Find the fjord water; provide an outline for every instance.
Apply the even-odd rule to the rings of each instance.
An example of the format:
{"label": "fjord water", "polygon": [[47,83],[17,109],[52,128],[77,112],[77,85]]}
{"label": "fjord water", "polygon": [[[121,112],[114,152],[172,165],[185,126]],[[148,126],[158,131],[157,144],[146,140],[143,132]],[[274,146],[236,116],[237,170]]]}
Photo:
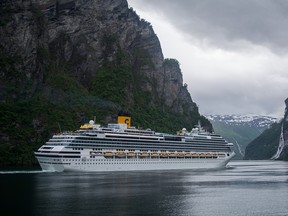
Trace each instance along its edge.
{"label": "fjord water", "polygon": [[288,216],[288,163],[277,161],[232,161],[226,169],[210,171],[192,171],[188,170],[182,171],[112,172],[90,173],[51,173],[39,171],[17,171],[1,172],[0,176],[1,194],[1,208],[2,212],[8,211],[9,215],[104,215],[141,215],[174,216],[179,215],[212,216],[269,216]]}

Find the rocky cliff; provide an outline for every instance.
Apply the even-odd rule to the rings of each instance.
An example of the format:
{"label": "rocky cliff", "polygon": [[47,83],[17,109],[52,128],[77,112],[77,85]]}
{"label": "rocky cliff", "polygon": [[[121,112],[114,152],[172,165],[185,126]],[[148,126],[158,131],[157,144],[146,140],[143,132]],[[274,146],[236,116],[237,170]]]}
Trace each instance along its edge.
{"label": "rocky cliff", "polygon": [[[211,125],[204,117],[199,115],[197,106],[192,100],[183,79],[178,61],[174,59],[164,59],[159,41],[150,23],[140,18],[133,9],[129,8],[126,0],[1,0],[0,5],[1,18],[0,23],[0,78],[1,124],[0,163],[30,163],[34,161],[33,151],[56,131],[76,128],[80,123],[95,115],[100,123],[106,123],[115,119],[113,115],[121,110],[129,111],[132,116],[132,124],[169,132],[175,131],[183,127],[190,128],[200,119],[205,127],[211,131]],[[15,154],[17,159],[11,162]]]}
{"label": "rocky cliff", "polygon": [[288,162],[288,97],[285,101],[285,105],[286,105],[284,117],[281,123],[281,128],[279,140],[279,144],[276,152],[272,157],[271,159],[280,160],[287,160]]}
{"label": "rocky cliff", "polygon": [[270,128],[266,130],[258,137],[247,145],[245,152],[245,159],[265,159],[284,160],[288,160],[288,97],[285,101],[286,108],[283,119],[278,123],[274,123]]}

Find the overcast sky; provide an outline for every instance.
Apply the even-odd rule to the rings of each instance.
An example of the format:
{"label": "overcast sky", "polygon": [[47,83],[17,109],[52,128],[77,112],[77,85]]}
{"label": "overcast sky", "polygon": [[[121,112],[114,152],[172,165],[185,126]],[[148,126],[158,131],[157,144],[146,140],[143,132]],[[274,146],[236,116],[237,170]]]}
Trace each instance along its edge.
{"label": "overcast sky", "polygon": [[198,105],[201,114],[246,114],[250,113],[283,117],[284,111],[284,101],[288,96],[288,0],[183,0],[179,1],[171,0],[128,0],[129,6],[133,8],[140,17],[151,23],[160,41],[163,53],[165,58],[175,58],[179,61],[183,76],[184,83],[188,83],[188,89],[194,102]]}

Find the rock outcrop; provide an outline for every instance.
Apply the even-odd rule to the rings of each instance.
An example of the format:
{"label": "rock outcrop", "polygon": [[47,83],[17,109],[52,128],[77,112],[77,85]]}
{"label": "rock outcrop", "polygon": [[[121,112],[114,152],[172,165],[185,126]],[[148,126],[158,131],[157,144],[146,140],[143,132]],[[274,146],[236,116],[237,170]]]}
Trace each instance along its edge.
{"label": "rock outcrop", "polygon": [[[183,80],[179,64],[176,59],[164,59],[159,40],[150,23],[140,18],[133,9],[129,8],[126,0],[1,0],[0,5],[1,18],[0,23],[0,107],[3,112],[1,119],[1,140],[2,152],[24,155],[41,145],[50,135],[61,127],[65,129],[73,129],[85,120],[85,116],[97,115],[97,120],[104,124],[113,119],[113,114],[121,110],[130,111],[135,125],[146,126],[165,131],[175,131],[183,127],[190,128],[200,119],[202,123],[207,129],[211,131],[211,125],[208,120],[199,114],[197,105],[193,101]],[[28,150],[20,153],[19,139],[25,145],[29,146]],[[28,153],[32,161],[33,154]],[[20,130],[25,132],[16,134]]]}
{"label": "rock outcrop", "polygon": [[[15,1],[9,9],[14,13],[7,13],[6,23],[1,24],[1,55],[15,59],[14,67],[23,77],[32,82],[33,87],[30,92],[32,94],[46,83],[48,60],[53,59],[56,67],[68,67],[69,75],[75,78],[84,86],[91,86],[91,82],[96,75],[96,71],[107,63],[119,61],[119,55],[125,55],[125,63],[133,66],[134,73],[138,73],[141,78],[140,90],[152,93],[152,102],[161,100],[166,105],[173,108],[175,112],[183,113],[183,105],[188,106],[191,111],[197,109],[191,98],[189,93],[183,85],[183,79],[179,64],[168,61],[165,63],[159,41],[150,24],[144,20],[140,20],[136,13],[128,7],[126,0],[99,0],[95,1],[89,0],[35,0],[27,1]],[[6,68],[2,77],[12,76],[10,69]],[[0,100],[5,100],[3,93]],[[5,6],[1,9],[5,11]]]}
{"label": "rock outcrop", "polygon": [[281,124],[281,129],[279,141],[279,144],[276,152],[271,159],[278,160],[288,160],[288,97],[285,101],[286,109],[285,107],[285,112],[283,120]]}

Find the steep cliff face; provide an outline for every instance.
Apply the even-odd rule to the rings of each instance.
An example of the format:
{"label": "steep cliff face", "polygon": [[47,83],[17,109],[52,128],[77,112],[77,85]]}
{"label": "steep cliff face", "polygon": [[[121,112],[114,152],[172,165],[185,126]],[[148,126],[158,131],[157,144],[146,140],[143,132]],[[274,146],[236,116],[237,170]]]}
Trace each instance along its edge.
{"label": "steep cliff face", "polygon": [[[164,63],[163,55],[159,41],[150,24],[140,19],[135,12],[129,8],[125,0],[70,1],[34,0],[32,1],[15,1],[13,6],[2,6],[8,18],[1,28],[1,56],[14,59],[15,73],[19,72],[24,78],[33,82],[32,94],[39,88],[43,88],[42,83],[47,84],[47,77],[51,71],[46,71],[53,60],[53,65],[58,70],[62,68],[84,86],[91,86],[91,82],[97,74],[97,70],[109,63],[129,65],[133,67],[133,72],[138,74],[137,78],[141,78],[139,87],[142,91],[152,93],[152,103],[160,99],[169,107],[173,106],[174,111],[183,113],[183,102],[189,104],[191,111],[196,109],[187,90],[183,86],[182,75],[178,64]],[[10,68],[6,68],[4,77],[12,76]],[[127,83],[132,81],[127,79]]]}
{"label": "steep cliff face", "polygon": [[288,97],[285,102],[286,106],[285,117],[284,116],[285,120],[283,126],[284,131],[283,134],[285,145],[283,152],[284,152],[283,156],[281,157],[285,160],[288,161]]}
{"label": "steep cliff face", "polygon": [[265,159],[284,160],[288,160],[288,97],[285,101],[286,108],[284,116],[281,122],[273,124],[270,128],[266,130],[258,137],[247,145],[245,152],[245,159]]}
{"label": "steep cliff face", "polygon": [[272,158],[272,159],[287,160],[288,162],[288,97],[285,101],[285,105],[286,105],[284,117],[281,126],[281,130],[280,134],[279,143],[277,151]]}
{"label": "steep cliff face", "polygon": [[[4,0],[0,3],[1,20],[0,25],[0,76],[1,126],[1,144],[2,152],[11,153],[13,151],[25,156],[26,148],[21,149],[25,145],[29,145],[29,152],[39,146],[50,135],[61,127],[65,129],[73,129],[88,116],[96,115],[98,120],[103,124],[113,119],[113,115],[121,110],[127,110],[131,112],[133,124],[158,130],[175,131],[182,127],[191,128],[200,119],[205,127],[211,131],[211,124],[203,117],[199,115],[197,106],[192,100],[187,88],[183,83],[183,77],[176,59],[164,59],[159,41],[150,23],[140,19],[133,9],[128,8],[127,0]],[[34,160],[31,153],[29,160]]]}

